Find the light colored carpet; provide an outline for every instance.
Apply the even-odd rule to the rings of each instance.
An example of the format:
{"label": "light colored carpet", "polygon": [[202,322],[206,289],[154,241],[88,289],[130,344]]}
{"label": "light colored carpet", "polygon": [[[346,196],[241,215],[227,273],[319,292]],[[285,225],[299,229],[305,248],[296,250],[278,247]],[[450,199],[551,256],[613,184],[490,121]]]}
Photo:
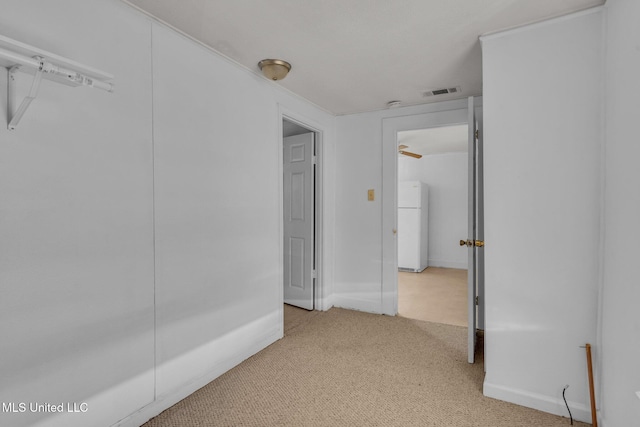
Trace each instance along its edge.
{"label": "light colored carpet", "polygon": [[314,317],[322,312],[316,311],[310,311],[292,306],[284,303],[284,332],[285,336],[290,334],[294,330],[298,327],[308,322]]}
{"label": "light colored carpet", "polygon": [[414,426],[460,427],[568,426],[570,420],[484,397],[481,392],[483,376],[481,354],[479,363],[470,366],[466,361],[466,328],[358,312],[335,308],[325,312],[297,312],[289,306],[287,318],[297,324],[287,326],[288,332],[282,340],[278,341],[148,422],[145,427],[244,426]]}
{"label": "light colored carpet", "polygon": [[399,315],[407,318],[467,327],[467,270],[435,267],[429,267],[420,273],[406,272],[398,272],[398,307]]}

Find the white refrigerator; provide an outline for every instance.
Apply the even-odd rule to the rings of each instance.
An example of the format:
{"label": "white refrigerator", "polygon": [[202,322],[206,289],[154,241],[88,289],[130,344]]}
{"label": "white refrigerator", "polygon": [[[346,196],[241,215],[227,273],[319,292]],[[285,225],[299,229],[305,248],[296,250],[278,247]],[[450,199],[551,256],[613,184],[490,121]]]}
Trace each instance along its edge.
{"label": "white refrigerator", "polygon": [[423,271],[428,265],[428,186],[420,181],[406,181],[398,183],[398,266],[400,270],[418,272]]}

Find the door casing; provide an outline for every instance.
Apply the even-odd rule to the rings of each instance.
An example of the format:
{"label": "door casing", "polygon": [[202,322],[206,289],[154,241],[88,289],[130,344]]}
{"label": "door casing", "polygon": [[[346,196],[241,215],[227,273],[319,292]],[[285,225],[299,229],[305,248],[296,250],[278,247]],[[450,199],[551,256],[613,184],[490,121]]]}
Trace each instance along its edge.
{"label": "door casing", "polygon": [[[436,111],[415,115],[383,118],[382,154],[383,160],[382,169],[382,266],[381,301],[382,313],[388,315],[398,315],[397,239],[395,233],[397,226],[397,132],[463,124],[468,124],[468,116],[467,99],[456,102],[448,103],[456,107],[442,111]],[[478,312],[484,315],[484,303],[483,298],[480,302],[482,306],[478,308]],[[483,320],[479,320],[478,325],[484,325]],[[476,108],[480,107],[476,103]]]}

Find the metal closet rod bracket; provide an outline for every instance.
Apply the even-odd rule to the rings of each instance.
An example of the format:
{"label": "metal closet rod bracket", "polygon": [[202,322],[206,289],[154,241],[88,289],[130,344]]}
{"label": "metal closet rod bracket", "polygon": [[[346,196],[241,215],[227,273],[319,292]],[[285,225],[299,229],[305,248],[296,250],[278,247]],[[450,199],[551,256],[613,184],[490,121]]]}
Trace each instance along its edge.
{"label": "metal closet rod bracket", "polygon": [[[104,90],[108,92],[113,92],[113,75],[104,72],[52,53],[0,35],[0,67],[8,69],[7,96],[7,126],[9,130],[15,130],[29,106],[38,95],[40,84],[43,78],[61,84],[72,87],[85,86]],[[29,91],[18,106],[18,91],[19,87],[17,75],[18,71],[33,75],[33,80]]]}
{"label": "metal closet rod bracket", "polygon": [[31,87],[27,96],[23,100],[13,114],[12,111],[14,110],[13,106],[14,92],[16,92],[15,74],[20,70],[21,66],[17,65],[10,68],[9,72],[8,87],[7,93],[8,97],[7,105],[8,107],[8,130],[15,130],[17,126],[30,104],[37,96],[44,71],[44,60],[41,58],[33,58],[40,62],[40,65],[36,71],[34,77]]}
{"label": "metal closet rod bracket", "polygon": [[[7,99],[8,130],[15,130],[30,104],[37,96],[41,81],[43,77],[56,82],[73,87],[86,86],[104,90],[108,92],[113,92],[113,84],[92,75],[103,76],[102,79],[112,79],[112,76],[84,66],[77,70],[71,68],[63,61],[62,65],[55,65],[40,55],[29,57],[4,49],[0,46],[0,59],[4,59],[15,65],[9,65]],[[16,109],[14,104],[17,93],[16,75],[18,71],[34,73],[33,81],[29,92]],[[86,74],[84,70],[88,70],[90,74]]]}
{"label": "metal closet rod bracket", "polygon": [[24,65],[15,65],[9,69],[8,89],[7,93],[8,97],[8,129],[14,131],[30,104],[37,96],[41,81],[45,74],[57,77],[58,81],[71,86],[88,86],[104,90],[108,92],[113,92],[113,84],[101,81],[87,76],[78,72],[54,65],[48,62],[42,57],[35,57],[27,64],[35,70],[34,78],[28,94],[16,109],[13,108],[14,91],[16,93],[16,73],[21,70]]}

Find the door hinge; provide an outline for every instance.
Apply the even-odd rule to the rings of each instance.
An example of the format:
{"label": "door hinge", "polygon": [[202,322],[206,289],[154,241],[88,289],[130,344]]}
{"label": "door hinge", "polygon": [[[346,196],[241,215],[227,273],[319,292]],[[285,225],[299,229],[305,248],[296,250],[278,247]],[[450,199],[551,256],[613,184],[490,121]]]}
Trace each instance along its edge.
{"label": "door hinge", "polygon": [[478,139],[479,137],[479,131],[477,128],[475,131],[475,138]]}
{"label": "door hinge", "polygon": [[311,274],[313,279],[317,279],[317,270],[312,270]]}
{"label": "door hinge", "polygon": [[475,298],[475,304],[478,305],[479,305],[479,298],[477,295]]}
{"label": "door hinge", "polygon": [[315,155],[313,155],[312,159],[312,163],[313,165],[317,165],[317,156]]}

